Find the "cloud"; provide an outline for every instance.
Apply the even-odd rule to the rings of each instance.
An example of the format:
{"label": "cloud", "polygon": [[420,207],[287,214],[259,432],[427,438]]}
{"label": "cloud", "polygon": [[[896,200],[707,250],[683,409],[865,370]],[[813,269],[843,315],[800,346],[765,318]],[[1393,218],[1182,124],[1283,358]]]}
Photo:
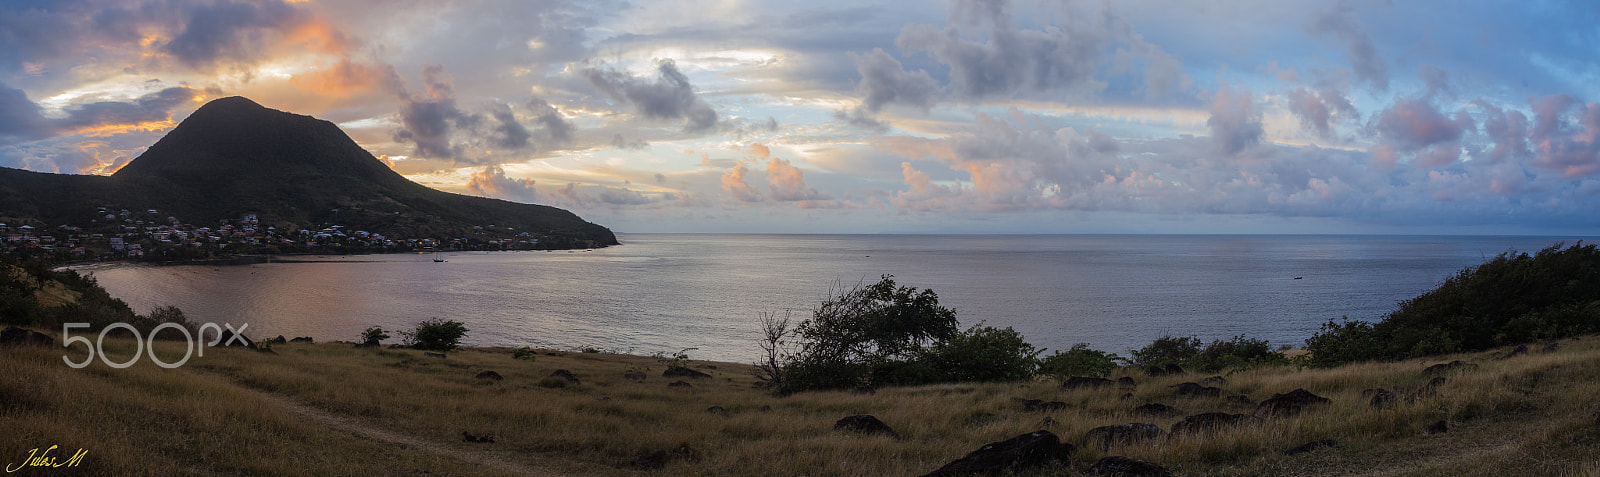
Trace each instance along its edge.
{"label": "cloud", "polygon": [[828,200],[832,197],[808,186],[805,182],[802,171],[785,160],[775,157],[768,159],[766,174],[770,187],[770,196],[773,200],[790,202],[797,201],[807,201]]}
{"label": "cloud", "polygon": [[[1532,163],[1544,169],[1559,171],[1567,178],[1586,177],[1600,172],[1600,103],[1582,103],[1575,98],[1567,95],[1556,95],[1542,98],[1532,104],[1536,122],[1530,137],[1536,153]],[[1576,121],[1569,121],[1568,110],[1572,110],[1571,119]]]}
{"label": "cloud", "polygon": [[674,61],[670,59],[660,59],[656,65],[660,76],[653,82],[646,82],[626,73],[608,69],[590,68],[584,69],[582,73],[589,83],[615,101],[632,105],[643,117],[651,119],[684,119],[686,131],[695,132],[708,131],[717,124],[718,114],[696,94],[687,77],[678,70]]}
{"label": "cloud", "polygon": [[1212,95],[1211,115],[1206,124],[1210,130],[1212,140],[1218,150],[1226,154],[1236,154],[1248,147],[1258,144],[1263,134],[1262,115],[1254,106],[1252,97],[1249,91],[1233,92],[1225,88]]}
{"label": "cloud", "polygon": [[423,71],[426,94],[413,94],[403,88],[400,92],[402,129],[395,133],[394,141],[405,143],[411,143],[415,146],[414,155],[427,158],[455,158],[460,151],[451,145],[452,121],[459,127],[470,124],[474,119],[457,108],[452,84],[442,65],[428,65]]}
{"label": "cloud", "polygon": [[1494,144],[1494,148],[1489,152],[1490,159],[1495,162],[1524,158],[1529,154],[1528,145],[1528,118],[1517,110],[1503,110],[1481,100],[1474,103],[1485,111],[1484,132]]}
{"label": "cloud", "polygon": [[371,93],[382,92],[395,93],[402,89],[401,81],[397,73],[391,65],[363,63],[344,58],[326,69],[295,75],[290,78],[290,83],[303,91],[326,96],[345,98]]}
{"label": "cloud", "polygon": [[857,86],[857,92],[863,95],[862,105],[868,112],[876,113],[889,104],[902,104],[926,111],[931,108],[937,99],[939,86],[927,72],[920,70],[913,72],[906,72],[901,63],[882,50],[875,48],[871,53],[860,55],[849,53],[850,57],[855,63],[861,79]]}
{"label": "cloud", "polygon": [[502,167],[495,165],[485,166],[482,171],[472,173],[467,186],[469,191],[476,195],[527,203],[535,203],[541,200],[540,195],[535,187],[536,183],[535,179],[517,179],[507,177]]}
{"label": "cloud", "polygon": [[952,8],[952,17],[970,19],[971,23],[989,31],[986,41],[974,41],[963,38],[961,30],[953,26],[940,29],[925,25],[905,28],[895,43],[906,52],[927,52],[951,68],[951,87],[960,97],[973,99],[1008,95],[1019,92],[1039,93],[1091,83],[1102,52],[1109,43],[1105,30],[1095,25],[1067,24],[1045,30],[1020,29],[1012,23],[1009,1],[1002,0],[959,0]]}
{"label": "cloud", "polygon": [[1367,83],[1379,92],[1387,90],[1389,81],[1386,61],[1381,57],[1366,30],[1359,25],[1354,18],[1354,9],[1342,3],[1334,8],[1318,16],[1312,27],[1314,33],[1331,35],[1345,43],[1351,66],[1357,78]]}
{"label": "cloud", "polygon": [[739,200],[745,202],[762,202],[765,198],[747,182],[746,177],[749,173],[749,167],[743,162],[739,162],[733,167],[723,172],[720,180],[722,188]]}
{"label": "cloud", "polygon": [[891,126],[887,123],[879,120],[874,117],[862,107],[852,108],[853,109],[839,110],[834,112],[833,117],[837,120],[841,121],[850,126],[878,133],[884,133],[888,131]]}
{"label": "cloud", "polygon": [[71,134],[86,134],[95,135],[132,130],[163,130],[172,126],[171,114],[182,107],[196,105],[195,100],[204,96],[205,92],[186,86],[170,87],[138,97],[130,102],[102,101],[68,106],[63,110],[65,117],[47,117],[40,106],[28,98],[25,92],[0,83],[0,145],[24,142]]}
{"label": "cloud", "polygon": [[540,150],[550,150],[559,145],[566,145],[572,141],[576,126],[565,118],[556,108],[542,99],[533,98],[526,105],[530,115],[534,117],[534,121],[538,126],[534,139],[539,142],[547,145]]}
{"label": "cloud", "polygon": [[1332,127],[1336,121],[1359,121],[1358,112],[1349,99],[1340,91],[1329,88],[1314,92],[1300,86],[1289,91],[1287,95],[1289,110],[1300,122],[1303,127],[1310,129],[1321,137],[1330,138],[1333,134]]}
{"label": "cloud", "polygon": [[1475,127],[1472,119],[1463,111],[1458,112],[1454,119],[1447,118],[1424,98],[1400,98],[1391,106],[1378,114],[1376,128],[1383,140],[1374,153],[1382,163],[1392,163],[1398,154],[1412,154],[1419,160],[1419,164],[1425,167],[1442,166],[1456,161],[1462,150],[1460,144],[1464,131]]}
{"label": "cloud", "polygon": [[610,144],[614,147],[619,149],[636,150],[641,150],[649,146],[649,143],[641,139],[627,140],[622,134],[618,133],[613,135]]}

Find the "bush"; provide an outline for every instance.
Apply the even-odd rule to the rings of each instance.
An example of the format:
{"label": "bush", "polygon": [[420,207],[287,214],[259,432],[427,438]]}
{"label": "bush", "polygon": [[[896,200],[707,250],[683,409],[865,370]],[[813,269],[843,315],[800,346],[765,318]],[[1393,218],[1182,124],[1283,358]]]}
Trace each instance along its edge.
{"label": "bush", "polygon": [[373,326],[365,330],[361,335],[362,344],[373,346],[379,345],[381,341],[389,338],[390,337],[381,327]]}
{"label": "bush", "polygon": [[1176,365],[1187,365],[1189,360],[1199,354],[1202,348],[1203,342],[1196,337],[1176,337],[1168,335],[1157,338],[1150,344],[1139,350],[1131,350],[1132,364],[1142,367]]}
{"label": "bush", "polygon": [[1011,328],[996,328],[977,325],[928,350],[919,360],[934,371],[930,379],[913,384],[923,384],[933,382],[985,382],[1022,380],[1032,378],[1038,367],[1037,356],[1042,352],[1023,340],[1023,336]]}
{"label": "bush", "polygon": [[1205,372],[1218,372],[1226,369],[1245,368],[1264,365],[1289,363],[1287,358],[1280,352],[1274,350],[1268,341],[1239,335],[1229,340],[1216,340],[1197,353],[1190,361],[1189,366]]}
{"label": "bush", "polygon": [[[937,295],[931,290],[897,286],[888,274],[878,282],[831,294],[813,313],[811,317],[790,329],[787,318],[763,315],[762,363],[758,363],[758,377],[780,394],[810,390],[845,389],[868,385],[910,385],[958,381],[992,381],[1031,378],[1037,367],[1037,351],[1011,328],[998,329],[979,325],[964,332],[958,330],[955,312],[939,305]],[[799,337],[793,350],[788,346],[790,337]]]}
{"label": "bush", "polygon": [[531,362],[536,360],[536,353],[530,347],[523,347],[513,351],[513,358],[516,359],[529,361]]}
{"label": "bush", "polygon": [[450,351],[459,347],[459,343],[468,331],[462,323],[452,320],[445,320],[438,318],[432,318],[418,324],[413,331],[400,331],[406,345],[415,349],[439,351]]}
{"label": "bush", "polygon": [[1113,353],[1108,353],[1089,348],[1089,343],[1078,343],[1066,351],[1059,351],[1040,360],[1039,373],[1063,379],[1073,376],[1087,376],[1102,377],[1106,376],[1119,367],[1119,362],[1124,359]]}

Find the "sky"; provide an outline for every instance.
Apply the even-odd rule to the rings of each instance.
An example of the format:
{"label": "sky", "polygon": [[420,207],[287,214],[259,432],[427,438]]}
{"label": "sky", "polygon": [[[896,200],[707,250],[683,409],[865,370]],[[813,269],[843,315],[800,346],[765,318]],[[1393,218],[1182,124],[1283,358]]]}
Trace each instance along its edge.
{"label": "sky", "polygon": [[620,232],[832,233],[1183,233],[1600,234],[1600,3],[1581,1],[955,1],[857,2],[483,0],[479,1],[275,0],[10,0],[0,5],[0,166],[70,174],[113,174],[209,99],[240,95],[272,108],[330,120],[399,173],[435,189],[564,208]]}

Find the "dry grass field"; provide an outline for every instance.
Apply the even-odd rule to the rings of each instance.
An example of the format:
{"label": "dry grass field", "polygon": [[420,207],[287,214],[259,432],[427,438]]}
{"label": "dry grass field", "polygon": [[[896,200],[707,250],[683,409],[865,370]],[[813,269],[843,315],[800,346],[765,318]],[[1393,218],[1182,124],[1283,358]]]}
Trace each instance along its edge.
{"label": "dry grass field", "polygon": [[[1159,463],[1177,475],[1600,475],[1600,339],[1589,337],[1506,358],[1509,350],[1319,370],[1273,367],[1227,374],[1219,397],[1178,397],[1173,386],[1207,377],[1193,374],[1152,378],[1126,369],[1111,377],[1131,376],[1137,385],[1065,390],[1052,378],[1020,383],[968,384],[879,389],[876,393],[816,392],[776,398],[758,387],[749,365],[692,361],[688,365],[711,377],[662,377],[667,361],[650,357],[541,350],[534,361],[513,359],[510,348],[464,349],[439,359],[414,350],[362,348],[340,343],[275,345],[273,354],[211,347],[179,369],[156,368],[146,356],[125,370],[98,363],[80,370],[67,367],[61,359],[83,360],[83,348],[0,347],[0,462],[14,467],[35,447],[61,446],[54,455],[63,461],[79,448],[88,451],[78,469],[25,469],[20,475],[116,474],[198,475],[921,475],[986,444],[1045,428],[1078,447],[1070,463],[1029,471],[1029,475],[1081,475],[1101,456],[1118,455]],[[1185,416],[1207,412],[1251,413],[1262,399],[1299,388],[1330,399],[1332,404],[1208,435],[1171,437],[1103,449],[1084,443],[1087,430],[1104,425],[1144,421],[1168,429]],[[834,432],[834,421],[855,414],[873,414],[898,432],[900,438]],[[1459,359],[1477,365],[1443,374],[1444,383],[1430,388],[1425,366]],[[1392,405],[1375,410],[1363,390],[1385,388],[1397,397]],[[1168,416],[1135,415],[1134,407],[1159,402],[1182,411]],[[1065,402],[1065,410],[1026,411],[1018,398]],[[664,466],[649,471],[634,464],[636,457],[665,450]],[[106,346],[116,362],[132,354],[133,342],[107,339]],[[1324,438],[1336,445],[1291,456],[1284,450]],[[183,354],[176,343],[157,343],[159,356],[170,362]],[[568,370],[579,382],[550,377],[557,369]],[[1430,434],[1428,425],[1444,420],[1448,431]],[[467,443],[464,433],[494,441]],[[503,380],[475,377],[494,370]]]}

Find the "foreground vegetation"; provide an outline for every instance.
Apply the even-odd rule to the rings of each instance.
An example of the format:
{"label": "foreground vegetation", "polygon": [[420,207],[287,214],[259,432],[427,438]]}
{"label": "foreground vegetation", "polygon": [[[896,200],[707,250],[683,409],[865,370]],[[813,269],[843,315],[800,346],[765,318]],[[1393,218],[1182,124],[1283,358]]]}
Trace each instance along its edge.
{"label": "foreground vegetation", "polygon": [[[802,393],[780,398],[760,386],[750,365],[544,350],[516,359],[511,349],[467,348],[440,359],[409,349],[359,348],[349,344],[280,343],[271,354],[240,348],[214,348],[179,369],[161,369],[144,360],[127,369],[65,367],[60,357],[83,360],[81,348],[0,347],[0,430],[0,459],[12,464],[37,446],[87,449],[83,473],[156,474],[536,474],[632,475],[645,470],[635,459],[664,450],[660,475],[920,475],[987,444],[1045,428],[1078,447],[1066,463],[1034,470],[1044,475],[1080,475],[1100,456],[1121,455],[1161,464],[1178,475],[1596,475],[1600,463],[1600,338],[1588,337],[1518,355],[1505,350],[1324,369],[1264,367],[1226,375],[1219,396],[1180,396],[1173,386],[1205,377],[1192,374],[1151,378],[1123,367],[1110,377],[1131,377],[1137,385],[1068,389],[1052,378],[1006,383],[968,383],[882,388],[871,394],[836,391]],[[1330,405],[1210,435],[1174,437],[1101,449],[1084,438],[1090,428],[1144,421],[1168,430],[1185,416],[1207,412],[1251,413],[1262,399],[1300,387],[1330,400]],[[900,438],[834,431],[835,420],[856,414],[872,414],[893,428]],[[1472,363],[1445,373],[1443,383],[1430,387],[1426,366],[1455,360]],[[1375,409],[1363,391],[1381,387],[1398,396],[1391,404]],[[1335,446],[1288,457],[1284,450],[1325,438]],[[131,341],[106,340],[115,362],[132,355]],[[710,375],[702,378],[661,376],[674,363]],[[1180,409],[1167,415],[1136,414],[1134,409],[1152,402]],[[1061,410],[1028,410],[1024,399],[1063,402]],[[182,354],[173,343],[156,343],[167,362]],[[1445,421],[1448,431],[1429,435],[1428,425]],[[550,377],[557,369],[568,371],[576,380]],[[465,442],[464,433],[494,442]],[[489,370],[504,378],[477,377]]]}

